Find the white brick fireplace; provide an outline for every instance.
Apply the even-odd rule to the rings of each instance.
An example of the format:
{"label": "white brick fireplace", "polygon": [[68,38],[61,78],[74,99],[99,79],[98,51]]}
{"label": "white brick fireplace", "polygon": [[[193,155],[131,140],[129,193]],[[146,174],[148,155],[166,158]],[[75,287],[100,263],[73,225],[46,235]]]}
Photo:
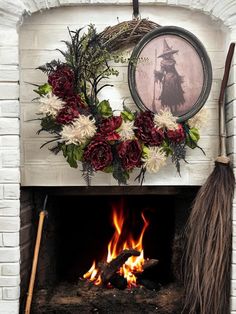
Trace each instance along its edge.
{"label": "white brick fireplace", "polygon": [[[132,1],[128,0],[0,0],[0,314],[19,314],[20,260],[19,234],[20,226],[20,186],[80,186],[85,184],[80,177],[79,170],[70,169],[61,156],[54,156],[48,152],[47,148],[40,150],[40,146],[46,139],[42,136],[34,135],[38,128],[37,122],[26,122],[34,117],[37,110],[37,104],[32,104],[31,100],[35,97],[32,87],[25,82],[41,83],[46,79],[34,68],[60,55],[54,49],[64,47],[61,42],[67,35],[66,27],[77,28],[93,22],[100,31],[106,26],[132,18]],[[176,25],[187,29],[195,34],[202,42],[208,51],[213,67],[213,81],[211,93],[206,105],[209,115],[209,121],[204,129],[200,145],[206,151],[206,156],[202,155],[200,151],[188,151],[188,164],[182,165],[182,174],[180,178],[171,164],[156,175],[148,176],[145,185],[201,185],[210,173],[217,155],[218,132],[217,127],[217,102],[224,64],[225,57],[229,42],[236,41],[236,4],[234,0],[140,0],[140,12],[142,18],[148,18],[162,25]],[[236,65],[236,54],[232,66],[228,89],[227,101],[228,151],[235,168],[236,121],[236,85],[235,81]],[[127,85],[126,67],[119,67],[120,74],[114,82],[116,86],[112,94],[103,95],[108,98],[113,97],[114,106],[119,106],[122,101],[122,97],[130,96]],[[236,313],[236,199],[233,214],[233,236],[232,285],[232,313]],[[93,181],[93,185],[117,185],[110,175],[98,174]],[[138,184],[131,177],[130,185]]]}

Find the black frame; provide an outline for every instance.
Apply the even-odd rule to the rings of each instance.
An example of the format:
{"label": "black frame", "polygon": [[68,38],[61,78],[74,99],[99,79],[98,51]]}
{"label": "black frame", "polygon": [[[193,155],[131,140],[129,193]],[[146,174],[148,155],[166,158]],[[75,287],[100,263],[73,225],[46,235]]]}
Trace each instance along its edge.
{"label": "black frame", "polygon": [[138,60],[139,56],[146,45],[151,41],[159,36],[168,35],[173,35],[178,36],[188,42],[196,51],[200,58],[203,70],[203,84],[202,89],[200,95],[195,103],[190,110],[186,113],[182,115],[178,116],[177,122],[182,122],[189,119],[197,113],[202,107],[205,103],[209,95],[211,89],[212,81],[212,69],[211,62],[205,48],[198,38],[190,32],[182,28],[173,26],[165,26],[163,27],[159,27],[150,32],[143,37],[133,50],[128,67],[128,82],[130,91],[133,99],[136,104],[141,111],[146,110],[151,111],[145,105],[142,101],[137,91],[136,86],[135,78],[136,64],[138,63],[133,60]]}

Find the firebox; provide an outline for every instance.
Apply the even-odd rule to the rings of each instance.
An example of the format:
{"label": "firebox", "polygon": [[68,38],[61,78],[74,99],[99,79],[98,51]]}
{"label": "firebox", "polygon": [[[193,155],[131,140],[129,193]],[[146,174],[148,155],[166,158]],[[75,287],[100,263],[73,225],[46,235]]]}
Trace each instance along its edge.
{"label": "firebox", "polygon": [[[183,293],[181,277],[181,261],[184,250],[184,241],[183,232],[191,208],[191,204],[199,187],[119,187],[39,188],[30,190],[37,208],[41,208],[41,202],[46,194],[48,194],[47,210],[48,214],[44,225],[43,234],[40,250],[36,282],[34,292],[32,312],[37,313],[117,313],[181,313],[183,301]],[[38,212],[33,210],[35,218],[33,225],[36,231]],[[22,310],[25,303],[23,291],[22,296]]]}

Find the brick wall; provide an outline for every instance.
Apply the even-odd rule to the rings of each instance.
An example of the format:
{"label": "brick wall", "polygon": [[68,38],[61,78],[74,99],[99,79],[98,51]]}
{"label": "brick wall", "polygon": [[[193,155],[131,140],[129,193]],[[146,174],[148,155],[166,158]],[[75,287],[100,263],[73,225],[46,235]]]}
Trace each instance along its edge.
{"label": "brick wall", "polygon": [[[19,261],[20,257],[19,242],[19,182],[29,182],[25,176],[20,181],[19,170],[19,101],[19,87],[18,83],[19,75],[18,36],[19,25],[27,13],[33,13],[45,9],[63,6],[78,5],[78,11],[84,7],[80,4],[90,4],[89,13],[92,18],[97,18],[100,9],[98,5],[115,5],[112,17],[115,24],[116,13],[124,4],[123,11],[120,15],[120,21],[125,15],[129,20],[131,16],[131,0],[17,0],[0,0],[0,101],[0,312],[4,314],[13,314],[19,312]],[[236,40],[236,1],[228,0],[220,1],[210,0],[140,0],[142,17],[146,16],[145,10],[149,10],[155,4],[155,16],[149,15],[151,19],[159,18],[158,23],[165,25],[174,23],[178,26],[178,20],[169,14],[169,8],[164,16],[160,15],[168,4],[170,11],[176,7],[184,8],[177,11],[181,14],[185,11],[188,21],[183,19],[180,26],[185,26],[187,22],[196,23],[196,14],[201,14],[203,20],[214,24],[221,38],[225,40],[218,55],[209,53],[217,71],[218,83],[223,66],[222,58],[225,54],[227,43],[232,40]],[[235,145],[236,141],[235,124],[235,98],[236,92],[235,77],[236,69],[234,60],[232,68],[227,100],[228,104],[227,109],[228,133],[228,149],[235,166]],[[236,200],[233,215],[233,235],[232,298],[232,313],[236,314]],[[69,172],[67,167],[57,180],[77,180],[78,175],[75,171]],[[202,173],[209,173],[208,164],[206,168],[202,167],[197,170],[196,177],[199,173],[199,185],[203,178]],[[208,38],[208,42],[217,43],[220,37],[211,34]],[[216,143],[211,146],[207,144],[212,159],[216,152],[214,150]],[[213,83],[213,89],[216,99],[218,87]],[[97,178],[109,183],[115,183],[106,178]],[[22,29],[26,26],[28,18],[25,18]],[[205,34],[196,33],[196,35],[204,38]],[[64,36],[55,39],[54,44]],[[35,179],[33,170],[30,174]],[[96,3],[96,10],[92,9]],[[105,21],[110,25],[110,20]],[[65,178],[68,173],[69,179]],[[181,179],[175,178],[176,182]],[[192,175],[190,171],[188,177]]]}

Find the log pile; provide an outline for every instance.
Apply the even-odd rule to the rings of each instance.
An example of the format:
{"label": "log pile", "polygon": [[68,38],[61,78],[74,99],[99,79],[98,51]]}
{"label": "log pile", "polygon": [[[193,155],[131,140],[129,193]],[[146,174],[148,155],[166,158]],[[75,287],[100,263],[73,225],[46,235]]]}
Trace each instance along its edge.
{"label": "log pile", "polygon": [[[98,265],[99,269],[99,273],[97,273],[101,276],[102,286],[106,288],[109,283],[115,288],[123,290],[127,287],[127,279],[118,273],[120,269],[131,256],[139,256],[140,252],[134,249],[125,249],[114,259],[108,263],[99,263]],[[152,290],[158,288],[158,285],[156,285],[149,280],[145,278],[145,272],[154,267],[158,264],[158,260],[154,259],[145,260],[143,267],[143,271],[141,272],[134,273],[137,279],[137,281],[140,285],[144,285],[147,288]]]}

